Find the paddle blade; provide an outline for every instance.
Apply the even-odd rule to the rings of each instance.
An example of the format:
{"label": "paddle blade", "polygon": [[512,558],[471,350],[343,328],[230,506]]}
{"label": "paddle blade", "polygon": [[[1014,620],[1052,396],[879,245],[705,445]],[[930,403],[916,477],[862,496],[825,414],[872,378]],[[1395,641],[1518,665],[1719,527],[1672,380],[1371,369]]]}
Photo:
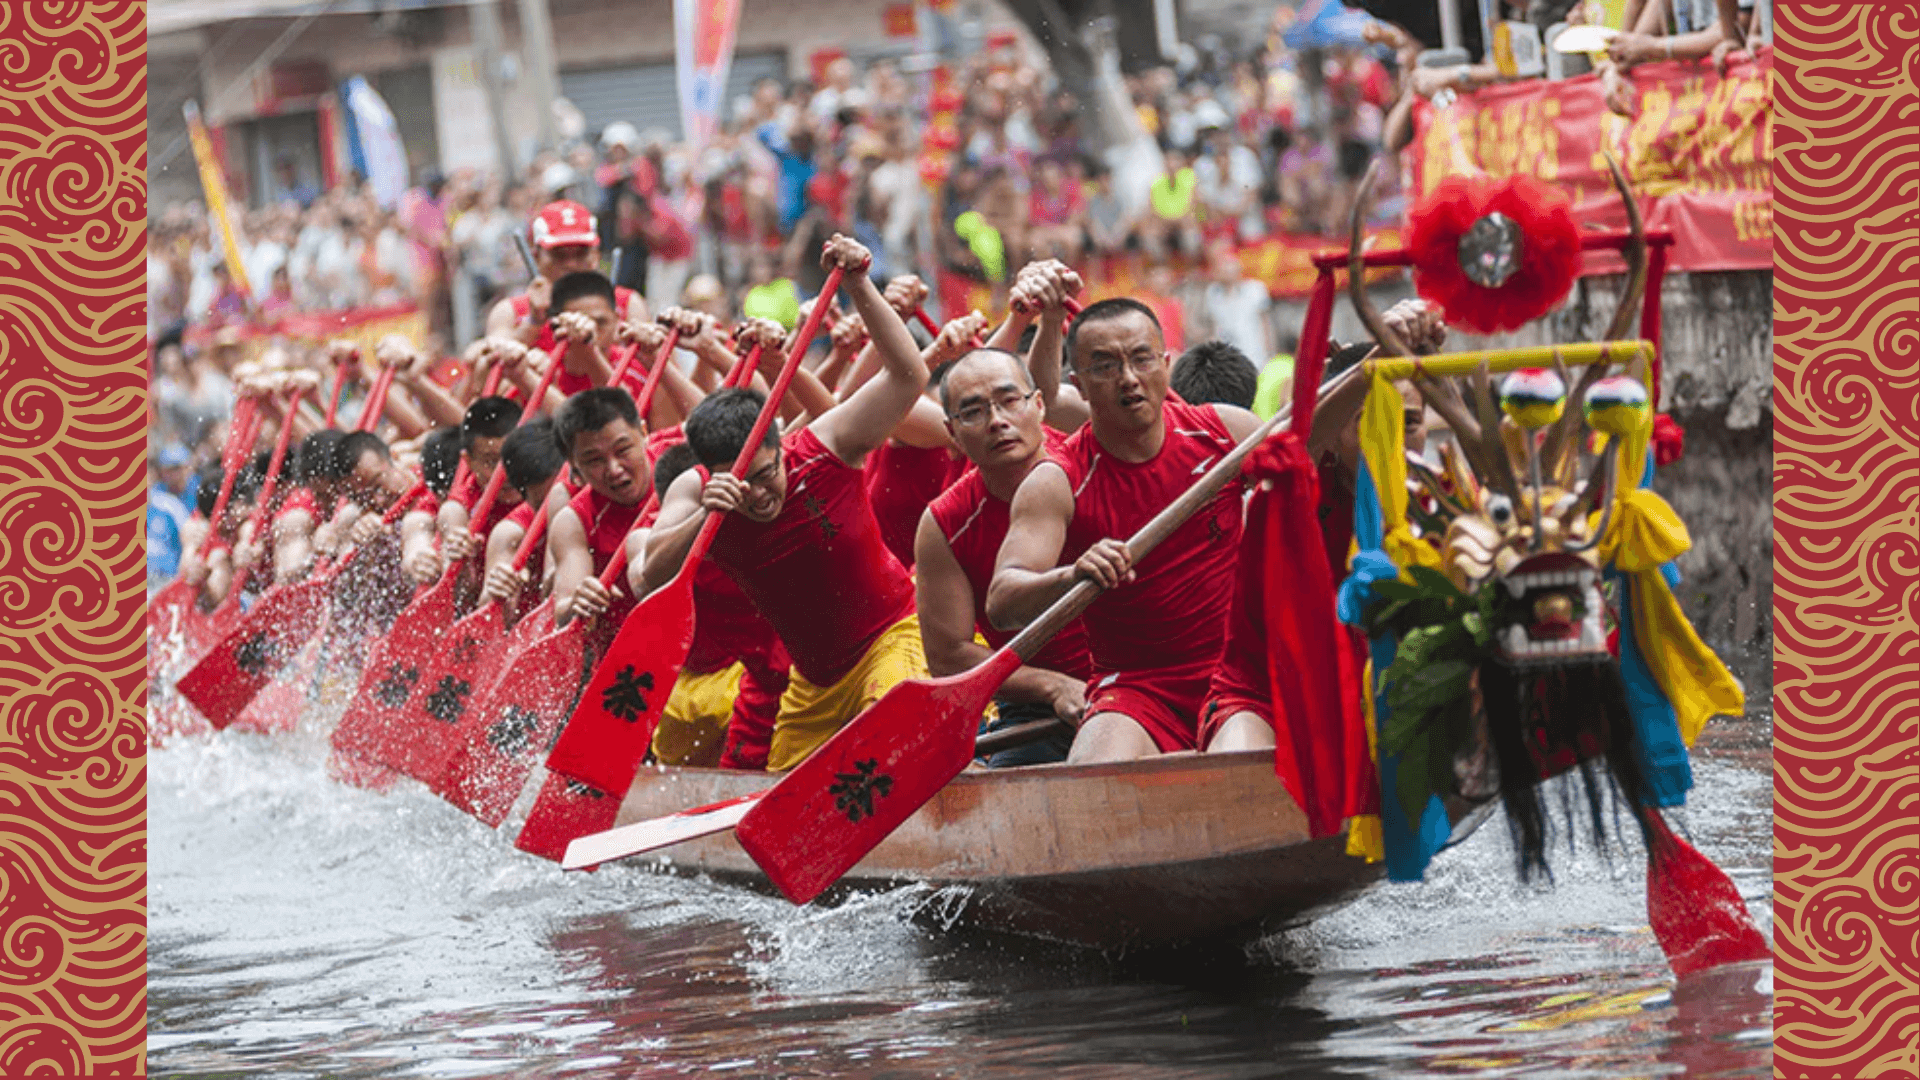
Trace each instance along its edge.
{"label": "paddle blade", "polygon": [[[451,643],[445,635],[457,612],[452,580],[444,575],[402,611],[387,634],[370,649],[357,693],[332,735],[333,746],[365,760],[418,778],[423,774],[421,759],[444,760],[444,739],[465,710],[471,696],[471,670],[457,677],[442,672],[438,677],[429,670],[448,655]],[[477,643],[467,665],[477,658]]]}
{"label": "paddle blade", "polygon": [[183,580],[175,580],[156,592],[148,601],[147,629],[150,636],[157,637],[166,635],[175,627],[177,619],[182,618],[195,598],[197,590]]}
{"label": "paddle blade", "polygon": [[288,585],[274,586],[261,596],[254,608],[178,681],[178,691],[218,729],[226,728],[281,668],[291,661],[325,618],[327,576],[319,576]]}
{"label": "paddle blade", "polygon": [[560,865],[567,870],[590,868],[603,863],[640,854],[733,829],[765,792],[759,791],[734,798],[576,838],[567,847]]}
{"label": "paddle blade", "polygon": [[691,647],[695,625],[692,574],[683,572],[667,585],[651,594],[631,612],[586,686],[571,717],[546,762],[548,769],[603,791],[626,792],[650,744],[655,727]]}
{"label": "paddle blade", "polygon": [[572,706],[581,681],[585,632],[577,621],[538,640],[512,659],[475,709],[476,725],[450,756],[442,784],[437,788],[449,802],[494,827],[504,820],[541,751],[547,747]]}
{"label": "paddle blade", "polygon": [[462,620],[441,637],[439,651],[425,660],[419,687],[402,709],[397,728],[405,737],[376,759],[430,785],[442,775],[463,734],[477,716],[474,688],[480,685],[477,678],[480,662],[490,645],[504,636],[496,605],[490,604],[477,615],[492,613],[492,619]]}
{"label": "paddle blade", "polygon": [[549,771],[525,824],[514,842],[517,849],[557,862],[561,860],[570,842],[576,838],[610,829],[616,820],[625,789],[614,795]]}
{"label": "paddle blade", "polygon": [[1719,965],[1770,958],[1772,951],[1730,878],[1713,862],[1670,830],[1656,810],[1647,814],[1655,842],[1649,851],[1648,902],[1650,924],[1676,975],[1682,977]]}
{"label": "paddle blade", "polygon": [[243,709],[231,726],[231,730],[246,731],[261,734],[276,734],[294,731],[308,698],[309,691],[318,672],[323,636],[315,634],[301,649],[295,661],[286,668]]}
{"label": "paddle blade", "polygon": [[986,663],[960,675],[931,680],[911,680],[895,686],[780,781],[739,821],[735,838],[785,896],[796,903],[807,903],[835,882],[965,768],[973,756],[974,740],[983,710],[1020,659],[1004,648]]}

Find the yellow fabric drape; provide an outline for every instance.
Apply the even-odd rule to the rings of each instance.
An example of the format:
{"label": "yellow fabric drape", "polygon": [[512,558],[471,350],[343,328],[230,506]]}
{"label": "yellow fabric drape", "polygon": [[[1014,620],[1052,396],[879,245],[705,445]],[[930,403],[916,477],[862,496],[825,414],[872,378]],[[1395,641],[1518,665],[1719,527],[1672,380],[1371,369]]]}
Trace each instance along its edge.
{"label": "yellow fabric drape", "polygon": [[1702,641],[1681,609],[1660,568],[1691,547],[1690,535],[1678,515],[1664,499],[1650,489],[1637,488],[1623,494],[1615,503],[1614,518],[1598,548],[1602,560],[1632,578],[1630,593],[1636,641],[1652,675],[1673,706],[1683,742],[1690,747],[1706,723],[1716,715],[1741,716],[1744,712],[1744,689],[1713,651]]}
{"label": "yellow fabric drape", "polygon": [[1419,564],[1438,570],[1444,566],[1438,550],[1414,536],[1407,523],[1407,472],[1404,451],[1404,423],[1402,399],[1393,381],[1378,373],[1374,374],[1361,417],[1360,443],[1382,511],[1384,532],[1383,550],[1401,569],[1404,578],[1408,567]]}
{"label": "yellow fabric drape", "polygon": [[[1347,843],[1345,853],[1350,856],[1361,857],[1370,863],[1383,860],[1385,854],[1382,822],[1378,815],[1356,815],[1350,819]],[[1374,682],[1372,661],[1368,660],[1365,666],[1363,699],[1364,725],[1368,740],[1370,757],[1377,764],[1379,759],[1377,740],[1377,721],[1374,707],[1373,688]]]}

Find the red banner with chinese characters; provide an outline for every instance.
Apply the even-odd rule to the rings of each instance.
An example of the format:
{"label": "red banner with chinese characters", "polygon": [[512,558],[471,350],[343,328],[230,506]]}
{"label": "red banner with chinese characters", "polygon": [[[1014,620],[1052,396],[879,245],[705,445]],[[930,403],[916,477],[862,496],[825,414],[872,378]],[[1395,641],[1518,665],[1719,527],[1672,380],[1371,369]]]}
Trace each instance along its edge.
{"label": "red banner with chinese characters", "polygon": [[[1498,178],[1522,172],[1563,186],[1574,199],[1576,221],[1607,228],[1625,228],[1625,208],[1611,185],[1601,148],[1609,149],[1625,170],[1649,228],[1672,230],[1676,238],[1668,266],[1685,272],[1772,269],[1773,52],[1764,45],[1753,60],[1731,65],[1723,79],[1705,62],[1665,62],[1640,65],[1631,71],[1638,106],[1632,119],[1609,112],[1597,74],[1556,81],[1531,80],[1483,89],[1458,98],[1448,109],[1420,109],[1417,140],[1404,152],[1412,191],[1425,192],[1444,175],[1481,172]],[[1617,254],[1589,254],[1588,273],[1617,272],[1622,266]]]}

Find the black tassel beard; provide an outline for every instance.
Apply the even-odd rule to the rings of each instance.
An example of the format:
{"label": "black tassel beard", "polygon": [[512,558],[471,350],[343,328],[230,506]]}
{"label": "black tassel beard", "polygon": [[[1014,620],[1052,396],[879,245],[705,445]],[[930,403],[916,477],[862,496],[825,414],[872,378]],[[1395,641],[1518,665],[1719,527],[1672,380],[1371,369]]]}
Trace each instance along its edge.
{"label": "black tassel beard", "polygon": [[[1563,761],[1570,754],[1580,775],[1591,838],[1604,855],[1608,850],[1607,795],[1626,805],[1646,841],[1650,836],[1643,799],[1647,787],[1634,752],[1634,732],[1617,663],[1601,662],[1532,670],[1516,669],[1496,660],[1478,669],[1490,734],[1499,764],[1501,792],[1515,848],[1518,875],[1524,883],[1541,874],[1552,880],[1545,853],[1553,830],[1539,785],[1570,766]],[[1569,850],[1573,850],[1579,815],[1570,787],[1563,788],[1561,808]]]}

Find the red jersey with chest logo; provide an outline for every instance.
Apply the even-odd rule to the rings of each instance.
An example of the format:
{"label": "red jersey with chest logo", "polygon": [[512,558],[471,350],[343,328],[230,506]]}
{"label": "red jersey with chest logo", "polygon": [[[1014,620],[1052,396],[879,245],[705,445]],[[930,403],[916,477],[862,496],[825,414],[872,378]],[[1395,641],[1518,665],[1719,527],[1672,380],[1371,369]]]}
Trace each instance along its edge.
{"label": "red jersey with chest logo", "polygon": [[[996,650],[1013,638],[1015,633],[993,629],[986,616],[986,598],[998,555],[1010,525],[1010,503],[991,494],[976,468],[971,468],[927,507],[973,589],[976,631]],[[1029,661],[1030,665],[1086,680],[1091,673],[1085,626],[1077,619],[1058,632],[1044,648]],[[1064,452],[1068,436],[1048,427],[1043,430],[1048,457],[1057,458]]]}
{"label": "red jersey with chest logo", "polygon": [[866,491],[884,543],[906,569],[914,565],[914,540],[921,514],[931,502],[970,467],[966,459],[943,447],[925,448],[896,444],[890,439],[869,454],[863,470]]}
{"label": "red jersey with chest logo", "polygon": [[811,430],[804,429],[782,439],[787,495],[774,521],[762,523],[729,513],[716,535],[712,555],[774,626],[800,674],[816,687],[830,687],[854,667],[887,628],[914,613],[914,590],[906,571],[882,541],[864,489],[862,472],[841,461]]}
{"label": "red jersey with chest logo", "polygon": [[[1134,567],[1137,580],[1109,591],[1094,603],[1085,616],[1091,655],[1097,672],[1128,672],[1216,662],[1225,640],[1242,519],[1244,485],[1236,478]],[[1121,461],[1101,447],[1089,424],[1070,437],[1061,461],[1074,492],[1074,510],[1060,562],[1070,564],[1101,538],[1128,539],[1236,446],[1233,439],[1211,406],[1189,406],[1169,400],[1163,407],[1166,439],[1156,457],[1140,464]]]}

